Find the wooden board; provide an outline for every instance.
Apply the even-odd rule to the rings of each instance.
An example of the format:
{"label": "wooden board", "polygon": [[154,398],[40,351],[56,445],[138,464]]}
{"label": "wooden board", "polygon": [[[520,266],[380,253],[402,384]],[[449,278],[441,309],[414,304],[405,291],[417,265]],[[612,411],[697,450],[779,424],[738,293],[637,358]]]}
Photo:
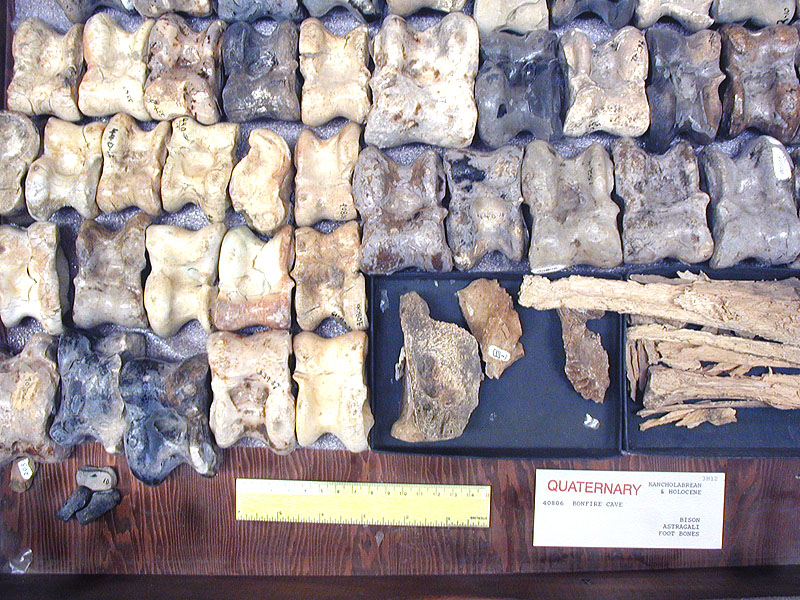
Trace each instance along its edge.
{"label": "wooden board", "polygon": [[[391,455],[368,452],[355,455],[342,451],[301,450],[283,458],[259,448],[237,448],[226,451],[224,464],[218,477],[206,480],[183,465],[160,487],[148,488],[131,478],[123,457],[111,461],[98,445],[80,447],[68,462],[42,467],[31,490],[21,496],[8,490],[9,468],[3,469],[0,491],[0,557],[4,562],[28,548],[34,552],[30,572],[222,575],[316,575],[468,574],[682,568],[799,563],[800,551],[800,459],[694,459],[632,456],[600,461],[573,460],[515,461]],[[723,551],[628,550],[535,548],[531,544],[534,476],[536,467],[641,470],[724,471],[728,477]],[[353,481],[485,484],[492,485],[492,516],[490,529],[455,529],[293,524],[234,521],[234,478],[255,477]],[[117,464],[124,501],[112,514],[87,527],[58,521],[52,515],[75,486],[74,474],[79,465],[86,464]]]}

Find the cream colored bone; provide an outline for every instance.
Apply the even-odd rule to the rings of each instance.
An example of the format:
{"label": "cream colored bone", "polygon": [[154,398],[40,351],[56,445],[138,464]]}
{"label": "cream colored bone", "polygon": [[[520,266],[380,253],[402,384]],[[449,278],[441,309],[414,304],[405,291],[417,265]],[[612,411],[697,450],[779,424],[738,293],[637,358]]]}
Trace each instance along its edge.
{"label": "cream colored bone", "polygon": [[549,14],[546,0],[476,0],[473,15],[482,34],[489,33],[496,30],[507,30],[522,34],[541,29],[545,30],[549,28]]}
{"label": "cream colored bone", "polygon": [[672,17],[690,31],[698,31],[709,27],[714,24],[714,19],[708,14],[713,0],[638,0],[635,14],[637,27],[644,29],[653,25],[663,17]]}
{"label": "cream colored bone", "polygon": [[25,201],[23,191],[23,180],[32,162],[38,155],[41,143],[39,133],[35,125],[27,116],[17,113],[5,111],[0,111],[0,163],[3,167],[0,171],[0,215],[14,215],[23,211],[25,207]]}
{"label": "cream colored bone", "polygon": [[168,13],[179,12],[198,17],[207,16],[212,13],[213,7],[211,0],[132,0],[132,7],[143,16],[148,17],[158,17]]}

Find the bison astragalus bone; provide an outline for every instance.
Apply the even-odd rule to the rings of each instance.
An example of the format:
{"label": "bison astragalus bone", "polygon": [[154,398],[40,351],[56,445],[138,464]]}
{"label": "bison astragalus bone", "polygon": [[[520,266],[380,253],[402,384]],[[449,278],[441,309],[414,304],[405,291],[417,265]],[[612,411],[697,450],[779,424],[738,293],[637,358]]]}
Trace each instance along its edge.
{"label": "bison astragalus bone", "polygon": [[75,25],[63,36],[39,18],[32,18],[22,22],[14,33],[12,45],[13,65],[13,75],[7,90],[7,109],[30,115],[53,115],[68,121],[79,121],[82,117],[78,104],[78,87],[84,68],[82,40],[83,25]]}
{"label": "bison astragalus bone", "polygon": [[158,485],[180,464],[187,463],[199,473],[208,477],[216,475],[222,460],[221,452],[215,442],[208,424],[209,404],[208,378],[209,368],[206,355],[200,354],[178,363],[169,363],[147,358],[134,359],[124,365],[120,379],[120,389],[125,405],[129,421],[125,434],[125,454],[133,475],[147,485]]}
{"label": "bison astragalus bone", "polygon": [[338,36],[328,31],[319,19],[311,18],[301,23],[299,39],[300,69],[303,77],[301,113],[303,123],[310,126],[321,126],[336,117],[344,117],[355,123],[363,123],[370,108],[368,88],[370,72],[367,66],[369,32],[366,25],[357,26],[344,36]]}
{"label": "bison astragalus bone", "polygon": [[466,3],[466,0],[386,0],[390,13],[402,16],[408,16],[424,8],[429,8],[437,11],[446,12],[462,11]]}
{"label": "bison astragalus bone", "polygon": [[84,23],[96,12],[97,8],[104,7],[115,8],[121,11],[133,11],[133,0],[56,0],[70,21],[74,23]]}
{"label": "bison astragalus bone", "polygon": [[524,356],[524,347],[518,342],[522,334],[522,326],[510,295],[496,280],[478,279],[457,292],[460,309],[472,333],[478,342],[485,365],[485,372],[488,378],[498,379],[508,367]]}
{"label": "bison astragalus bone", "polygon": [[25,194],[28,211],[33,218],[40,221],[46,221],[61,208],[72,207],[85,219],[93,218],[99,215],[96,197],[103,161],[103,156],[101,147],[105,124],[101,122],[95,122],[80,126],[51,117],[47,122],[44,133],[43,154],[31,164],[25,185]]}
{"label": "bison astragalus bone", "polygon": [[307,227],[296,230],[296,260],[292,276],[297,284],[295,299],[298,325],[304,330],[313,331],[323,320],[332,317],[342,320],[352,330],[367,329],[365,279],[359,272],[361,250],[360,245],[359,224],[355,221],[349,221],[328,235]]}
{"label": "bison astragalus bone", "polygon": [[227,118],[232,121],[241,122],[264,118],[288,121],[300,120],[299,85],[297,79],[298,57],[298,28],[293,22],[284,21],[269,35],[263,35],[248,23],[234,23],[225,33],[222,48],[223,63],[227,79],[222,94],[224,108]]}
{"label": "bison astragalus bone", "polygon": [[264,331],[246,337],[227,332],[212,333],[207,340],[208,359],[211,371],[211,385],[213,396],[210,412],[210,427],[220,448],[230,447],[242,438],[252,438],[269,445],[272,450],[280,454],[290,453],[296,447],[295,428],[295,400],[292,390],[289,366],[289,357],[292,351],[291,334],[287,331]]}
{"label": "bison astragalus bone", "polygon": [[107,13],[99,13],[91,18],[85,25],[83,39],[84,54],[87,67],[78,91],[78,106],[86,116],[101,117],[120,112],[130,115],[141,121],[147,121],[151,118],[144,104],[144,85],[146,81],[149,38],[154,22],[146,19],[134,32],[128,32],[117,24]]}
{"label": "bison astragalus bone", "polygon": [[184,19],[174,14],[169,14],[158,19],[152,29],[149,40],[149,50],[148,75],[145,83],[144,94],[145,105],[151,118],[157,120],[168,120],[187,115],[206,125],[218,122],[220,118],[218,98],[221,89],[222,77],[220,63],[220,47],[225,25],[222,21],[213,21],[203,31],[195,32]]}
{"label": "bison astragalus bone", "polygon": [[144,303],[150,325],[153,331],[161,337],[171,337],[188,321],[197,319],[206,331],[211,331],[211,311],[217,292],[216,283],[221,244],[226,230],[224,223],[216,223],[195,231],[167,225],[151,225],[146,232],[146,246],[151,265],[151,271],[145,283]]}
{"label": "bison astragalus bone", "polygon": [[636,9],[636,24],[641,30],[653,25],[663,17],[671,17],[680,23],[687,29],[691,31],[698,31],[709,28],[715,21],[708,13],[713,0],[639,0]]}
{"label": "bison astragalus bone", "polygon": [[240,125],[232,123],[220,123],[208,126],[201,125],[187,116],[172,121],[172,134],[168,143],[168,151],[161,182],[161,195],[163,207],[167,212],[176,212],[189,203],[199,206],[211,222],[222,222],[230,202],[228,188],[235,162],[235,151],[239,136]]}
{"label": "bison astragalus bone", "polygon": [[796,0],[774,0],[767,2],[760,0],[714,0],[711,9],[711,14],[717,24],[749,21],[758,26],[767,26],[790,23],[795,15],[796,5]]}
{"label": "bison astragalus bone", "polygon": [[219,261],[219,292],[214,303],[213,314],[214,325],[217,329],[233,331],[256,325],[266,326],[275,329],[289,329],[291,325],[291,294],[295,284],[289,276],[289,271],[294,260],[294,250],[292,228],[287,225],[280,229],[270,241],[263,242],[245,226],[236,227],[226,233],[221,245]]}
{"label": "bison astragalus bone", "polygon": [[483,377],[476,339],[465,330],[454,324],[431,319],[428,304],[415,292],[409,292],[400,297],[400,319],[404,342],[404,376],[401,414],[391,429],[391,435],[397,439],[408,442],[430,442],[457,438],[464,432],[471,414],[478,404],[480,383]]}
{"label": "bison astragalus bone", "polygon": [[619,208],[611,198],[614,182],[613,164],[605,148],[594,142],[588,149],[573,159],[564,159],[548,142],[534,141],[526,148],[522,171],[522,194],[531,211],[533,226],[529,258],[532,271],[536,273],[553,272],[570,266],[586,264],[602,268],[611,268],[622,264],[622,249],[617,223]]}
{"label": "bison astragalus bone", "polygon": [[120,394],[119,383],[120,372],[124,361],[143,356],[145,352],[145,337],[140,333],[119,333],[94,340],[76,331],[68,331],[60,336],[58,348],[58,366],[61,377],[61,403],[50,429],[50,436],[58,443],[65,446],[74,446],[91,440],[100,442],[108,454],[117,454],[123,451],[123,439],[127,423],[124,413],[124,403]]}
{"label": "bison astragalus bone", "polygon": [[228,22],[245,21],[255,21],[264,17],[270,17],[277,20],[296,20],[302,17],[302,11],[298,0],[217,0],[217,13],[220,18]]}
{"label": "bison astragalus bone", "polygon": [[775,139],[762,135],[746,145],[737,158],[732,158],[718,149],[706,148],[701,155],[701,164],[711,199],[711,222],[715,244],[714,252],[710,263],[713,268],[726,268],[750,257],[774,265],[794,262],[800,254],[800,220],[794,197],[793,163],[785,148]]}
{"label": "bison astragalus bone", "polygon": [[650,109],[645,90],[645,82],[648,72],[648,50],[644,35],[634,27],[625,27],[610,39],[598,45],[594,44],[588,36],[578,29],[569,30],[561,39],[562,50],[565,57],[565,69],[568,85],[569,105],[566,112],[563,129],[565,135],[577,137],[597,131],[605,131],[614,135],[635,137],[645,134],[650,124]]}
{"label": "bison astragalus bone", "polygon": [[473,15],[482,35],[501,30],[523,34],[536,30],[547,30],[549,26],[549,13],[546,0],[476,0]]}
{"label": "bison astragalus bone", "polygon": [[168,121],[159,123],[150,131],[144,131],[139,128],[133,118],[125,114],[119,114],[112,117],[106,126],[102,140],[103,166],[96,197],[98,208],[105,213],[112,213],[134,206],[154,217],[162,214],[161,191],[161,177],[167,154],[167,144],[170,137],[171,125]]}
{"label": "bison astragalus bone", "polygon": [[389,274],[412,266],[427,271],[451,271],[453,266],[452,253],[446,242],[443,222],[448,211],[441,205],[445,192],[445,182],[441,159],[431,148],[423,152],[411,166],[399,165],[375,148],[367,147],[359,155],[353,178],[353,196],[363,222],[361,269],[368,274]]}
{"label": "bison astragalus bone", "polygon": [[510,261],[518,262],[524,259],[528,237],[520,208],[523,200],[520,189],[520,170],[523,153],[522,149],[512,146],[507,146],[496,151],[488,153],[471,150],[450,150],[445,153],[444,164],[451,196],[446,224],[448,241],[453,254],[456,267],[461,270],[471,270],[484,256],[493,251],[499,251]]}
{"label": "bison astragalus bone", "polygon": [[143,304],[142,273],[146,265],[145,250],[145,231],[152,221],[145,213],[138,212],[127,220],[121,229],[112,232],[92,220],[82,221],[76,241],[78,271],[74,283],[73,323],[79,328],[88,329],[104,323],[111,323],[130,328],[146,328],[148,323]]}
{"label": "bison astragalus bone", "polygon": [[574,18],[588,12],[594,13],[613,29],[619,29],[630,23],[634,15],[638,0],[550,0],[550,6],[552,23],[554,27],[562,26],[574,20]]}
{"label": "bison astragalus bone", "polygon": [[587,324],[589,320],[603,318],[604,312],[572,310],[562,308],[557,310],[561,326],[563,346],[566,357],[564,371],[573,388],[584,398],[602,404],[610,384],[608,352],[603,348],[601,336],[588,328]]}
{"label": "bison astragalus bone", "polygon": [[294,337],[294,352],[297,362],[292,376],[299,386],[297,401],[296,422],[297,441],[302,446],[309,446],[325,433],[334,434],[350,452],[361,452],[368,448],[367,435],[375,422],[368,401],[368,392],[364,373],[368,338],[364,331],[353,331],[327,340],[310,332],[301,332]]}
{"label": "bison astragalus bone", "polygon": [[201,17],[211,15],[213,10],[212,0],[130,0],[137,12],[144,17],[156,18],[169,13],[175,13],[179,12],[196,17]]}
{"label": "bison astragalus bone", "polygon": [[340,6],[345,8],[357,19],[361,21],[371,21],[380,19],[382,15],[384,4],[384,0],[303,0],[303,4],[306,8],[312,17],[321,17],[334,8]]}
{"label": "bison astragalus bone", "polygon": [[23,211],[25,207],[25,201],[23,191],[23,180],[32,162],[38,155],[41,142],[39,133],[36,127],[30,119],[22,114],[0,110],[0,164],[4,165],[0,173],[0,215],[6,216],[15,215]]}
{"label": "bison astragalus bone", "polygon": [[319,139],[310,128],[300,132],[295,148],[295,162],[296,168],[294,217],[297,226],[311,226],[322,220],[349,221],[358,217],[353,197],[352,188],[353,173],[360,150],[361,127],[354,123],[346,123],[337,134],[327,139]]}
{"label": "bison astragalus bone", "polygon": [[700,189],[700,175],[693,147],[685,142],[678,143],[665,155],[652,155],[639,148],[633,140],[626,138],[615,142],[613,146],[613,159],[615,170],[616,193],[624,203],[622,239],[624,262],[630,264],[647,264],[657,262],[665,258],[674,258],[686,263],[698,263],[710,259],[714,249],[714,244],[705,214],[711,198]]}
{"label": "bison astragalus bone", "polygon": [[479,60],[479,34],[477,26],[472,18],[459,12],[447,14],[439,23],[423,31],[418,31],[408,26],[403,18],[391,15],[384,20],[383,25],[373,41],[372,51],[375,67],[370,83],[374,103],[367,118],[365,133],[365,143],[384,148],[415,142],[445,147],[462,148],[470,145],[474,136],[477,119],[477,109],[474,96],[474,86]]}
{"label": "bison astragalus bone", "polygon": [[48,428],[55,405],[55,398],[59,383],[59,373],[54,357],[55,340],[51,336],[37,332],[30,337],[21,353],[13,357],[0,352],[0,467],[17,458],[28,457],[37,462],[53,463],[68,458],[70,451],[54,442],[48,433]]}
{"label": "bison astragalus bone", "polygon": [[62,307],[66,304],[69,275],[68,265],[59,245],[58,227],[52,223],[32,223],[26,230],[8,225],[0,225],[0,318],[6,327],[16,326],[24,317],[31,317],[39,321],[45,331],[55,336],[62,332]]}
{"label": "bison astragalus bone", "polygon": [[280,135],[269,129],[253,129],[248,136],[249,152],[233,169],[230,184],[230,197],[234,210],[241,213],[249,226],[262,234],[271,234],[287,222],[289,211],[293,170],[292,165],[291,152],[286,142]]}

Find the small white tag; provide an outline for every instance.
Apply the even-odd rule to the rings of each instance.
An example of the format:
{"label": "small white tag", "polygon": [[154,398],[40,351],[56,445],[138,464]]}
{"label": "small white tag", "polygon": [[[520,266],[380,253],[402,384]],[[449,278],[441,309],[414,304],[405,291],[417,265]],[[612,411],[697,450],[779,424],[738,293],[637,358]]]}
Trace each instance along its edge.
{"label": "small white tag", "polygon": [[34,473],[31,463],[30,458],[25,458],[17,463],[19,471],[21,475],[24,480],[29,480],[33,477]]}
{"label": "small white tag", "polygon": [[621,472],[536,469],[533,546],[631,548],[722,549],[725,484],[725,473],[641,472]]}
{"label": "small white tag", "polygon": [[505,350],[491,344],[488,349],[490,357],[496,360],[504,362],[508,362],[511,358],[511,354]]}

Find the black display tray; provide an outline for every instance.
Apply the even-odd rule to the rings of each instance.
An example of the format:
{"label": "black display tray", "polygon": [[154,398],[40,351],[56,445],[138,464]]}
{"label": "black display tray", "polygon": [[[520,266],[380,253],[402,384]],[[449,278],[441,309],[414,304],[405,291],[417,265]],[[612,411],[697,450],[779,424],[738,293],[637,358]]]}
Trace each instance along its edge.
{"label": "black display tray", "polygon": [[[643,431],[639,431],[639,424],[644,420],[635,413],[642,408],[641,403],[632,400],[626,380],[623,387],[624,427],[624,451],[628,453],[682,456],[759,457],[800,457],[800,410],[783,411],[769,408],[757,408],[737,409],[737,422],[719,427],[706,423],[691,430],[670,424]],[[677,265],[633,269],[631,273],[650,274],[674,277],[678,271],[704,272],[714,279],[755,280],[775,280],[798,276],[800,272],[795,269],[745,265],[722,270],[716,270],[694,266]],[[785,373],[793,370],[780,369]]]}
{"label": "black display tray", "polygon": [[[369,373],[372,408],[376,421],[370,436],[370,446],[377,451],[425,454],[513,458],[599,458],[615,456],[620,453],[622,438],[621,405],[623,367],[620,360],[621,320],[617,314],[608,314],[602,319],[590,322],[590,327],[602,335],[604,348],[609,352],[611,384],[604,404],[599,405],[579,397],[564,374],[564,354],[559,321],[555,311],[536,311],[516,305],[522,274],[436,274],[402,273],[370,278],[370,334]],[[466,329],[467,325],[461,313],[455,292],[481,276],[497,280],[511,294],[522,321],[525,356],[507,369],[499,380],[485,378],[481,385],[479,406],[475,410],[463,435],[453,440],[431,443],[406,443],[391,437],[390,430],[400,412],[403,382],[395,380],[395,367],[403,341],[399,317],[399,298],[405,292],[416,291],[428,304],[434,319],[456,323]],[[595,431],[583,425],[586,413],[599,420],[601,426]]]}

